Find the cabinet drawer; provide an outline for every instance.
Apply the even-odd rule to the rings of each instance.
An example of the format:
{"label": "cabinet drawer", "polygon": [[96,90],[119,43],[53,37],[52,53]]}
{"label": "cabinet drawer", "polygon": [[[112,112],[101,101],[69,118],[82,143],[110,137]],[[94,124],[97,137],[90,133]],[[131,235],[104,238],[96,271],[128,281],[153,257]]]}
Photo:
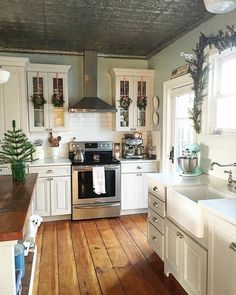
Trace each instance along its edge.
{"label": "cabinet drawer", "polygon": [[165,202],[162,201],[151,194],[149,192],[148,196],[149,202],[149,208],[151,208],[153,210],[162,217],[164,218],[165,216]]}
{"label": "cabinet drawer", "polygon": [[148,222],[148,242],[151,247],[163,261],[164,258],[164,237],[152,224]]}
{"label": "cabinet drawer", "polygon": [[39,177],[57,176],[69,176],[70,174],[70,166],[31,166],[33,167],[29,167],[29,172],[32,173],[38,173]]}
{"label": "cabinet drawer", "polygon": [[166,190],[165,186],[162,185],[156,182],[154,179],[150,178],[148,180],[148,191],[159,198],[160,199],[165,202],[166,198]]}
{"label": "cabinet drawer", "polygon": [[148,221],[154,226],[163,234],[164,234],[164,218],[163,218],[154,211],[150,209],[149,208],[148,215]]}
{"label": "cabinet drawer", "polygon": [[146,162],[142,163],[143,162],[138,162],[134,163],[122,163],[121,166],[121,172],[124,173],[129,173],[146,172],[157,172],[158,170],[158,163],[156,162],[149,162],[151,163]]}

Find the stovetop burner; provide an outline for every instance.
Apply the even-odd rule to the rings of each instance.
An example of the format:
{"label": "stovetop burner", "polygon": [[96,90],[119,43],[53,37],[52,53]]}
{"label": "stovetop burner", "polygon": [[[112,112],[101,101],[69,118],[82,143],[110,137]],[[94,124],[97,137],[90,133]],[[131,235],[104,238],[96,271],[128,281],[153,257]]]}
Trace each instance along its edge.
{"label": "stovetop burner", "polygon": [[[103,165],[116,165],[120,164],[120,161],[116,159],[112,156],[113,144],[111,141],[86,142],[71,141],[73,142],[69,142],[69,158],[71,159],[72,163],[73,166],[77,165],[81,166],[84,165],[88,166]],[[78,151],[83,151],[84,155],[84,159],[83,162],[75,161],[76,157],[75,156]]]}

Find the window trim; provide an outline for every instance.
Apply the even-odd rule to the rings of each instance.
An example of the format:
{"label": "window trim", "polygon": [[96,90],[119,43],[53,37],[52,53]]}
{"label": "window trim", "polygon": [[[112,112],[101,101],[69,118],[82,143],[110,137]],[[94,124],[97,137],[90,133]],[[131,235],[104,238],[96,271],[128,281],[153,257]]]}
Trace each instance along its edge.
{"label": "window trim", "polygon": [[220,54],[215,48],[210,49],[208,47],[206,50],[207,61],[210,65],[209,78],[208,82],[207,95],[202,107],[202,134],[227,136],[236,136],[236,128],[226,128],[220,129],[220,135],[215,127],[216,125],[217,104],[216,101],[217,97],[223,96],[219,94],[219,72],[220,68],[219,61],[226,58],[230,58],[231,53],[232,54],[236,55],[236,49],[228,49]]}

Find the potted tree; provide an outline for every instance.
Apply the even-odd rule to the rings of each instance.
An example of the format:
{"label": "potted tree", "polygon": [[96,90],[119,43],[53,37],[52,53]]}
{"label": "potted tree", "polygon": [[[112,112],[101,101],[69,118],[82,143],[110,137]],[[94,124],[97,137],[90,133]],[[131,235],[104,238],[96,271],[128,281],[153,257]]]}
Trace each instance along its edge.
{"label": "potted tree", "polygon": [[4,135],[3,143],[2,147],[2,151],[0,151],[0,163],[10,163],[11,165],[12,175],[13,181],[20,181],[24,180],[26,176],[25,167],[25,162],[32,161],[32,155],[35,150],[34,146],[29,141],[25,134],[20,129],[16,131],[16,126],[15,121],[12,121],[12,126],[13,130],[8,130]]}

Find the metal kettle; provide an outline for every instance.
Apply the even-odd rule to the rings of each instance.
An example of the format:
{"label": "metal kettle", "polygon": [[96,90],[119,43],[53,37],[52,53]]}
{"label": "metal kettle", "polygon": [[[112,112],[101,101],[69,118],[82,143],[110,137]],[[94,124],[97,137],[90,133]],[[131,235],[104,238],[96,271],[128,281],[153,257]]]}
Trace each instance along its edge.
{"label": "metal kettle", "polygon": [[85,158],[84,155],[84,149],[78,149],[75,154],[74,157],[74,162],[76,163],[81,162],[79,163],[83,163]]}

